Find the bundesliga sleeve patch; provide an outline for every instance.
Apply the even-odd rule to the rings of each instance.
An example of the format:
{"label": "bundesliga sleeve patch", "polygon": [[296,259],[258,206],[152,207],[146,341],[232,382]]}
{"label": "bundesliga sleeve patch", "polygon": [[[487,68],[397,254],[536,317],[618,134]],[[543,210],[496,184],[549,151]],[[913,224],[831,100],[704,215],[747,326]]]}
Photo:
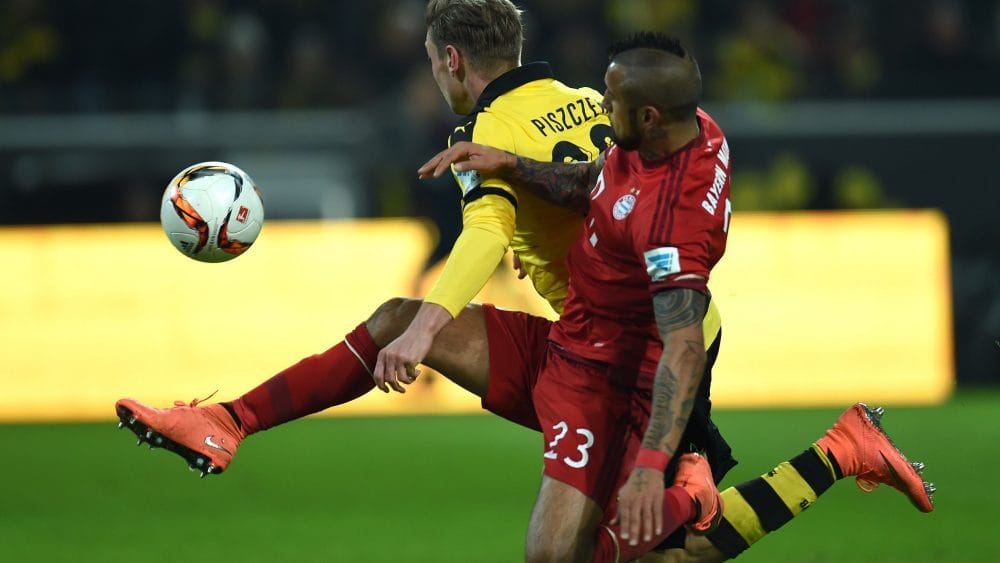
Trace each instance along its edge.
{"label": "bundesliga sleeve patch", "polygon": [[653,282],[662,281],[669,275],[680,272],[679,253],[677,247],[662,247],[643,252],[647,272]]}
{"label": "bundesliga sleeve patch", "polygon": [[454,172],[457,182],[462,190],[464,196],[480,185],[481,181],[480,173],[474,170],[466,170],[468,171]]}

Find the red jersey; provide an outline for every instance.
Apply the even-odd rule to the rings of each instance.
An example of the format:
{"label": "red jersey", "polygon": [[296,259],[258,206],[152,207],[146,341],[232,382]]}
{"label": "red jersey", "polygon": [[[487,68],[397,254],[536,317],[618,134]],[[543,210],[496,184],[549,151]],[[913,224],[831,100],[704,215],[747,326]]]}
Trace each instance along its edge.
{"label": "red jersey", "polygon": [[[665,289],[681,287],[706,292],[710,271],[724,253],[731,211],[730,196],[730,153],[723,132],[707,113],[697,110],[700,135],[683,148],[662,161],[644,162],[638,152],[612,147],[606,151],[604,166],[593,191],[584,229],[570,249],[568,263],[570,284],[563,313],[550,332],[549,339],[573,355],[622,367],[639,377],[635,384],[649,388],[663,349],[653,315],[652,296]],[[698,274],[705,279],[690,279],[689,274]]]}

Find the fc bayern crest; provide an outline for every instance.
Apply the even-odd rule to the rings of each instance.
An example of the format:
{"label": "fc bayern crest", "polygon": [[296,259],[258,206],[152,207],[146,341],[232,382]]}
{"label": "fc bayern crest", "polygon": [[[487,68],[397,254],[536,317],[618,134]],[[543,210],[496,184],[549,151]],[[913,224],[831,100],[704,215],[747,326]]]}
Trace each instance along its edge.
{"label": "fc bayern crest", "polygon": [[612,213],[614,219],[621,220],[630,214],[635,207],[636,199],[635,195],[631,194],[626,194],[618,199],[613,206]]}

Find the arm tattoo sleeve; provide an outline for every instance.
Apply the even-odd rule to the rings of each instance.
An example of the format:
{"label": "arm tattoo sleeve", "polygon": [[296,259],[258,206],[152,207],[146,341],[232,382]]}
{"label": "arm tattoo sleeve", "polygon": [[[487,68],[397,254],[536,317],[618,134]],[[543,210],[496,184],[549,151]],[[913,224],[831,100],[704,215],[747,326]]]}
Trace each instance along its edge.
{"label": "arm tattoo sleeve", "polygon": [[701,321],[707,309],[707,297],[698,291],[687,289],[671,289],[658,293],[653,300],[655,317],[658,331],[663,339],[670,333],[676,330],[685,328]]}
{"label": "arm tattoo sleeve", "polygon": [[516,166],[507,173],[507,180],[534,193],[540,197],[557,205],[569,208],[586,214],[589,206],[589,195],[597,180],[603,161],[603,153],[596,162],[553,163],[541,162],[516,155]]}
{"label": "arm tattoo sleeve", "polygon": [[658,293],[653,300],[656,322],[664,347],[653,385],[651,418],[642,443],[643,448],[657,449],[674,456],[690,416],[703,373],[706,360],[701,322],[707,308],[707,298],[699,292],[688,289],[671,289]]}

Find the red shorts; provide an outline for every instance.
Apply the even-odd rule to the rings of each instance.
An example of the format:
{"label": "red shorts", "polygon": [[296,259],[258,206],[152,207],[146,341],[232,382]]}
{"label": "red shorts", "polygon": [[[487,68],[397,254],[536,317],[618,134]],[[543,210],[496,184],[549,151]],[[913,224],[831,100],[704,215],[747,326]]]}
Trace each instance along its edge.
{"label": "red shorts", "polygon": [[545,365],[533,389],[534,404],[545,440],[544,474],[580,490],[605,510],[606,519],[615,516],[618,507],[613,500],[631,471],[636,454],[640,446],[649,417],[651,401],[649,393],[636,390],[632,384],[617,380],[607,365],[569,357],[552,345]]}
{"label": "red shorts", "polygon": [[[629,474],[648,419],[650,404],[649,393],[634,390],[634,381],[618,381],[608,366],[601,363],[570,359],[550,348],[548,337],[551,321],[525,313],[501,309],[483,304],[490,358],[490,376],[486,395],[482,401],[483,408],[525,427],[544,432],[544,474],[577,488],[605,509]],[[607,518],[614,516],[614,512],[608,511]]]}
{"label": "red shorts", "polygon": [[[483,305],[489,344],[490,377],[487,392],[481,403],[485,409],[525,427],[544,432],[544,473],[579,490],[603,507],[605,520],[614,517],[617,511],[616,494],[631,472],[650,415],[651,399],[648,391],[637,390],[635,373],[569,355],[549,346],[548,335],[552,322],[544,318]],[[710,418],[711,404],[709,397],[712,367],[719,349],[718,336],[708,351],[706,370],[679,451],[699,451],[707,454],[717,483],[735,464],[729,447]],[[684,531],[682,527],[660,547],[684,547]],[[666,483],[673,483],[676,458],[665,474]]]}
{"label": "red shorts", "polygon": [[548,346],[548,334],[552,321],[521,312],[500,309],[484,303],[483,310],[485,316],[489,350],[489,381],[486,395],[482,400],[483,408],[518,424],[537,431],[541,429],[532,402],[532,390],[544,363]]}

